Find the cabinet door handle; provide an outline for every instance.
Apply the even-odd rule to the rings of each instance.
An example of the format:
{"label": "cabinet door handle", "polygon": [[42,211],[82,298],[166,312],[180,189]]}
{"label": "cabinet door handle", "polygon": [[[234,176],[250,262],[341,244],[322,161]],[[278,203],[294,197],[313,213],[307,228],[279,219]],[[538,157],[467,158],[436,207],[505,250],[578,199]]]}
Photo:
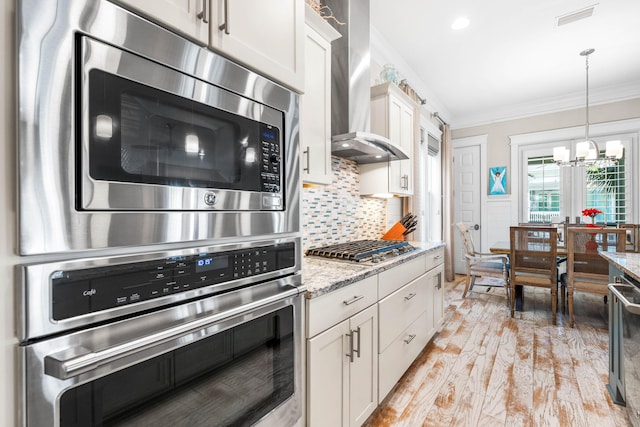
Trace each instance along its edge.
{"label": "cabinet door handle", "polygon": [[225,34],[229,35],[230,33],[229,27],[228,12],[228,0],[224,0],[224,14],[223,12],[224,18],[224,22],[219,26],[219,30],[224,30]]}
{"label": "cabinet door handle", "polygon": [[407,300],[407,301],[412,299],[412,298],[416,296],[416,293],[410,293],[409,295],[405,296],[405,300]]}
{"label": "cabinet door handle", "polygon": [[416,336],[416,334],[410,334],[408,338],[403,341],[407,344],[409,344]]}
{"label": "cabinet door handle", "polygon": [[307,147],[305,151],[302,153],[306,155],[306,167],[302,170],[308,173],[310,173],[310,147]]}
{"label": "cabinet door handle", "polygon": [[355,342],[358,344],[358,348],[357,350],[353,350],[357,353],[358,353],[358,359],[360,359],[360,326],[357,327],[359,328],[354,331],[358,333],[358,340]]}
{"label": "cabinet door handle", "polygon": [[202,11],[197,14],[197,18],[202,19],[203,23],[207,24],[209,23],[208,16],[208,4],[210,0],[203,0],[203,7]]}
{"label": "cabinet door handle", "polygon": [[349,337],[349,353],[346,353],[345,356],[347,356],[352,364],[354,361],[354,356],[353,337],[354,331],[351,331],[351,333],[345,335]]}
{"label": "cabinet door handle", "polygon": [[436,281],[435,288],[439,290],[441,289],[442,285],[442,275],[440,274],[439,273],[436,277]]}
{"label": "cabinet door handle", "polygon": [[349,300],[344,300],[343,303],[345,305],[350,305],[364,298],[364,295],[359,295],[361,296],[355,296]]}

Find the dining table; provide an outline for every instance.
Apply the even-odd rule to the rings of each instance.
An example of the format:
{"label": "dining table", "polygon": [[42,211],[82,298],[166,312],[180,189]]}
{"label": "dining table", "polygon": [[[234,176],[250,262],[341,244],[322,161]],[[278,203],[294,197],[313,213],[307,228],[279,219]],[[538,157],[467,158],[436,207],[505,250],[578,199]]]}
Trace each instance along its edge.
{"label": "dining table", "polygon": [[[498,241],[490,246],[489,251],[495,254],[510,255],[511,250],[509,241]],[[515,298],[515,311],[522,311],[524,304],[524,293],[522,285],[516,285],[514,290]],[[567,253],[567,248],[563,241],[562,244],[557,244],[557,251],[558,263],[559,265],[566,261]]]}
{"label": "dining table", "polygon": [[[491,253],[509,255],[510,253],[510,241],[498,241],[491,245],[489,249]],[[563,241],[562,244],[558,243],[557,248],[557,254],[559,258],[567,256],[567,248]]]}

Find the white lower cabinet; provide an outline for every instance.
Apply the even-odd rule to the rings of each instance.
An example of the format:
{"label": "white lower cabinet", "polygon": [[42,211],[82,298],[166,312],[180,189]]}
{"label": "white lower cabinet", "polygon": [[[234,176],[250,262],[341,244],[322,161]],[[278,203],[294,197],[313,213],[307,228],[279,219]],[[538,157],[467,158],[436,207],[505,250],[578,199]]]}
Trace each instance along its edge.
{"label": "white lower cabinet", "polygon": [[424,348],[431,337],[427,328],[429,314],[424,310],[421,315],[404,330],[394,340],[379,356],[379,403],[382,402],[389,392]]}
{"label": "white lower cabinet", "polygon": [[432,307],[433,311],[433,330],[431,335],[433,335],[438,328],[442,325],[444,318],[444,266],[441,264],[430,273],[430,284],[433,290],[433,303]]}
{"label": "white lower cabinet", "polygon": [[321,296],[307,300],[307,426],[353,427],[361,425],[374,411],[424,348],[442,322],[443,312],[443,249],[435,249],[380,273]]}
{"label": "white lower cabinet", "polygon": [[378,398],[381,403],[387,395],[431,339],[442,322],[443,308],[443,292],[442,287],[443,265],[443,250],[436,250],[406,263],[394,269],[387,270],[379,275],[379,295],[386,295],[391,289],[395,290],[379,301],[379,385]]}
{"label": "white lower cabinet", "polygon": [[378,335],[377,327],[378,323],[377,306],[373,305],[356,314],[307,341],[308,370],[307,375],[307,395],[308,399],[307,414],[309,426],[360,426],[377,407]]}

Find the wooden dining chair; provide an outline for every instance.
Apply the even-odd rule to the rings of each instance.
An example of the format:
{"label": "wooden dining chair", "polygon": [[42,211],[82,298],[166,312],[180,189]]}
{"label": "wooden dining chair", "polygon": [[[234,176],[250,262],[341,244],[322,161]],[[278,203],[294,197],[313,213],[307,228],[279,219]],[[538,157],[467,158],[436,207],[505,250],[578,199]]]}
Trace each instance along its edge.
{"label": "wooden dining chair", "polygon": [[521,226],[510,226],[510,282],[512,299],[511,304],[511,315],[514,316],[515,291],[516,286],[530,286],[550,289],[551,302],[552,323],[557,324],[557,291],[558,287],[557,264],[557,227]]}
{"label": "wooden dining chair", "polygon": [[608,295],[609,271],[609,262],[599,255],[600,252],[626,252],[626,230],[621,228],[611,228],[569,227],[567,243],[567,272],[561,275],[561,282],[567,286],[567,295],[570,327],[574,327],[574,311],[573,296],[575,292],[585,292],[603,295],[606,299]]}
{"label": "wooden dining chair", "polygon": [[504,287],[508,306],[510,306],[512,299],[510,295],[508,256],[497,254],[477,252],[470,232],[465,223],[457,223],[456,226],[461,234],[465,249],[466,271],[466,282],[463,297],[467,296],[468,292],[472,290],[476,282],[476,277],[491,277],[501,279],[496,281],[486,281],[477,284],[481,286],[496,287]]}

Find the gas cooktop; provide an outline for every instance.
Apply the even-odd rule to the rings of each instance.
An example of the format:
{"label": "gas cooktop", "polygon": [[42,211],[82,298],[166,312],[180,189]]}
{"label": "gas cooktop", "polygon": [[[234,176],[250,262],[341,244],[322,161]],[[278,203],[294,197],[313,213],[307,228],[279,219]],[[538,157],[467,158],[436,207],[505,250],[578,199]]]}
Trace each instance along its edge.
{"label": "gas cooktop", "polygon": [[352,261],[353,262],[364,262],[369,261],[373,263],[377,263],[391,257],[415,250],[415,248],[405,241],[387,240],[359,240],[355,241],[325,246],[317,248],[309,249],[305,252],[307,256],[314,256],[332,259]]}

